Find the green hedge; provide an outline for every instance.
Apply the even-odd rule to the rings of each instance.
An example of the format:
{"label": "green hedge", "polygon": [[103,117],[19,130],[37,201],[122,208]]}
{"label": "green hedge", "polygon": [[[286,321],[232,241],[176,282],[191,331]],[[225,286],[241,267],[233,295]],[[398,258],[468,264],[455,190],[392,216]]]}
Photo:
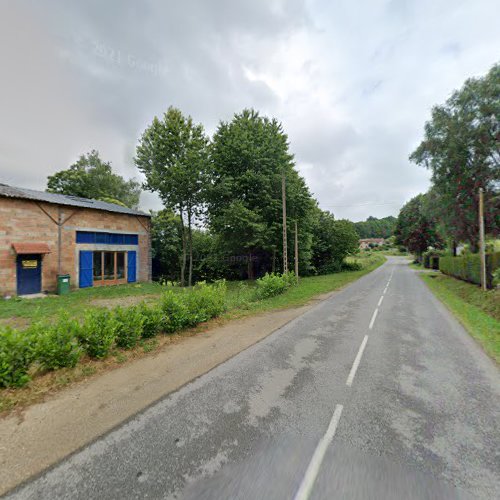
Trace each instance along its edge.
{"label": "green hedge", "polygon": [[21,386],[30,381],[30,374],[38,370],[53,370],[76,365],[84,353],[93,358],[105,358],[116,347],[124,349],[134,348],[141,338],[151,338],[161,332],[172,333],[218,316],[226,309],[226,283],[222,281],[211,285],[202,282],[189,290],[167,290],[162,296],[159,304],[151,306],[145,304],[124,308],[118,307],[111,311],[97,308],[86,311],[84,318],[80,322],[62,313],[58,321],[51,323],[35,323],[26,330],[22,331],[0,326],[0,387]]}
{"label": "green hedge", "polygon": [[[480,285],[481,283],[481,267],[479,254],[468,254],[456,257],[448,256],[439,258],[439,270],[445,274],[455,277],[462,280]],[[500,266],[500,252],[486,255],[486,262],[487,288],[493,288],[493,276],[495,272]]]}

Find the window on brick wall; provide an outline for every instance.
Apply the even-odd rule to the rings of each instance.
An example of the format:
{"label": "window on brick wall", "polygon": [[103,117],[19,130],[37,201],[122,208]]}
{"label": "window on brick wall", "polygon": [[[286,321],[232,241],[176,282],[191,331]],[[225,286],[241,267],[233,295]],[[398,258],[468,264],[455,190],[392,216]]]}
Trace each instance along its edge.
{"label": "window on brick wall", "polygon": [[113,233],[82,231],[76,231],[76,244],[89,244],[122,245],[138,245],[138,234]]}
{"label": "window on brick wall", "polygon": [[125,282],[126,278],[126,261],[125,252],[119,252],[95,251],[93,254],[93,281],[94,285],[101,285],[121,283]]}

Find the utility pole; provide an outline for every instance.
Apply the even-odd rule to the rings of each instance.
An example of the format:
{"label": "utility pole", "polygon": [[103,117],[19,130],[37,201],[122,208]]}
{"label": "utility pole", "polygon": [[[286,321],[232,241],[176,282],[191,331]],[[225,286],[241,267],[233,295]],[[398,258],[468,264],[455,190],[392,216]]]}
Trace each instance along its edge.
{"label": "utility pole", "polygon": [[287,273],[288,271],[287,244],[287,236],[286,213],[286,185],[285,174],[283,170],[282,177],[282,213],[283,235],[283,273]]}
{"label": "utility pole", "polygon": [[299,267],[298,248],[298,227],[297,220],[295,220],[295,273],[297,280],[299,276]]}
{"label": "utility pole", "polygon": [[61,260],[62,244],[62,234],[63,216],[62,212],[61,207],[58,207],[58,217],[57,221],[58,231],[58,275],[62,275],[62,264]]}
{"label": "utility pole", "polygon": [[479,236],[480,250],[481,272],[481,282],[482,288],[485,292],[487,290],[486,275],[486,266],[485,243],[484,220],[484,193],[483,188],[479,188]]}

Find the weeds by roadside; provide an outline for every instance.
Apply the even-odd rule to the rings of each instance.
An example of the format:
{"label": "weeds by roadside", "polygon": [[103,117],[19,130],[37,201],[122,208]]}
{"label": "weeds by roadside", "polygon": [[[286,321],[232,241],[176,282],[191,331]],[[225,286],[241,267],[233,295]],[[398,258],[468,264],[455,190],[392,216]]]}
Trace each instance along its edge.
{"label": "weeds by roadside", "polygon": [[500,290],[491,290],[484,292],[477,286],[442,274],[432,273],[424,274],[420,276],[433,292],[453,313],[469,332],[483,347],[486,352],[500,364]]}

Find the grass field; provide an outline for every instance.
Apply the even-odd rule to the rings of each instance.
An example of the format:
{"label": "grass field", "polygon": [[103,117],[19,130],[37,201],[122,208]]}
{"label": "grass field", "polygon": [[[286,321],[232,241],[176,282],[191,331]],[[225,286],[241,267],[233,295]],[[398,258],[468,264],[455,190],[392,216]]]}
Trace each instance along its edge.
{"label": "grass field", "polygon": [[429,274],[420,274],[423,280],[433,292],[453,313],[474,338],[481,344],[484,349],[496,362],[500,363],[500,289],[483,292],[478,286],[438,273]]}
{"label": "grass field", "polygon": [[160,295],[164,288],[156,283],[140,283],[114,286],[79,289],[73,291],[69,294],[64,296],[50,295],[44,298],[28,299],[14,298],[7,300],[0,300],[0,319],[10,319],[13,325],[22,325],[28,322],[57,316],[63,310],[77,317],[82,315],[85,310],[96,305],[95,303],[101,300],[107,300],[138,296],[144,296],[145,299]]}

